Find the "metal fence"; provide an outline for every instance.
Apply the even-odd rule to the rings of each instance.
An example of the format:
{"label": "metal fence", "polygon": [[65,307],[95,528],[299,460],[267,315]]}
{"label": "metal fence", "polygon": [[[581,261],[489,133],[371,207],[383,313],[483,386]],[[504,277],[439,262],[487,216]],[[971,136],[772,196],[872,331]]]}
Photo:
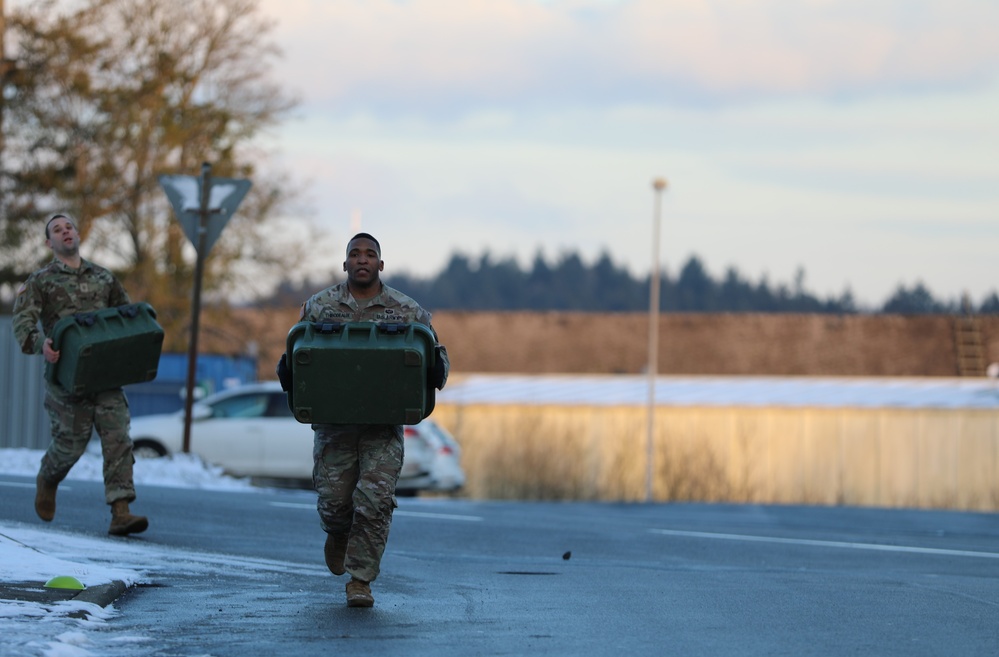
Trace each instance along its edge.
{"label": "metal fence", "polygon": [[438,396],[433,418],[459,440],[468,481],[464,494],[477,499],[546,499],[624,501],[687,501],[769,504],[812,504],[959,509],[999,513],[999,380],[983,378],[793,377],[659,377],[654,420],[650,429],[643,376],[550,376],[455,374]]}
{"label": "metal fence", "polygon": [[49,421],[43,407],[44,391],[44,361],[40,356],[30,357],[22,354],[13,337],[11,316],[0,316],[0,447],[42,448],[48,443],[50,434]]}
{"label": "metal fence", "polygon": [[[999,411],[978,409],[877,408],[665,407],[656,410],[651,493],[656,502],[668,501],[931,508],[999,512]],[[517,499],[639,501],[645,499],[647,458],[644,409],[631,406],[553,406],[438,403],[432,418],[458,438],[468,482],[464,494],[475,499]]]}

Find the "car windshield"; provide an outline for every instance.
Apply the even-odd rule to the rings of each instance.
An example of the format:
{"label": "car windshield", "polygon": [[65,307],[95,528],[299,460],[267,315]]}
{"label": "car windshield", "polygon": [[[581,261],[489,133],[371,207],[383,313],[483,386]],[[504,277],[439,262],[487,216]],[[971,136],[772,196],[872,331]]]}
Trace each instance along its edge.
{"label": "car windshield", "polygon": [[293,417],[292,411],[289,405],[287,397],[285,393],[281,392],[279,393],[270,393],[269,396],[268,406],[266,412],[266,417]]}
{"label": "car windshield", "polygon": [[224,398],[212,403],[212,418],[246,418],[269,417],[293,417],[286,395],[282,392],[277,393],[263,391],[259,392],[240,394]]}
{"label": "car windshield", "polygon": [[265,392],[233,396],[220,400],[212,405],[214,418],[239,418],[260,417],[264,415],[268,406],[268,396]]}

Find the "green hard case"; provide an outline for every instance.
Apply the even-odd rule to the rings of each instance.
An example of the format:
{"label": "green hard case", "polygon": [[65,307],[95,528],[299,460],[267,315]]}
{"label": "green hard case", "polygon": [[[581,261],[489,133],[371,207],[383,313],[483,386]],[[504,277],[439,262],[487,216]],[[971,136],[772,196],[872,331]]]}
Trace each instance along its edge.
{"label": "green hard case", "polygon": [[87,395],[135,383],[151,381],[156,377],[164,338],[164,331],[156,321],[156,314],[151,305],[143,302],[70,315],[59,320],[52,331],[53,348],[61,352],[57,363],[46,363],[45,375],[48,381],[75,395]]}
{"label": "green hard case", "polygon": [[301,423],[336,424],[416,424],[432,412],[435,402],[434,388],[427,383],[427,373],[434,365],[436,341],[431,330],[420,323],[330,322],[299,322],[289,331],[286,347],[292,375],[292,384],[288,394],[288,403],[296,419]]}

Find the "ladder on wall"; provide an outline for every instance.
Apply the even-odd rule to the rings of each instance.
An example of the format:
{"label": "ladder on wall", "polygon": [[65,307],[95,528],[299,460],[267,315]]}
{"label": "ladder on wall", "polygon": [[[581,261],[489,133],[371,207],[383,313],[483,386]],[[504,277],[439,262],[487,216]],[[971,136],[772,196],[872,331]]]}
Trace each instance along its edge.
{"label": "ladder on wall", "polygon": [[958,375],[972,377],[985,375],[985,356],[981,331],[977,318],[971,314],[964,314],[955,317],[954,328]]}

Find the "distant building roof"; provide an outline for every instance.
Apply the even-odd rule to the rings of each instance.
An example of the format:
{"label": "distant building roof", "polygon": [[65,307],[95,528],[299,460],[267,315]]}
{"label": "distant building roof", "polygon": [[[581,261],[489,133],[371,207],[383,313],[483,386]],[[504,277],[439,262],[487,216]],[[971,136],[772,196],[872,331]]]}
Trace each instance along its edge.
{"label": "distant building roof", "polygon": [[[999,380],[986,378],[770,377],[661,376],[656,379],[655,392],[656,404],[660,406],[712,406],[870,408],[966,408],[999,409]],[[461,405],[486,404],[642,406],[648,403],[649,386],[647,377],[639,375],[505,375],[474,374],[454,376],[437,396],[438,403]]]}

